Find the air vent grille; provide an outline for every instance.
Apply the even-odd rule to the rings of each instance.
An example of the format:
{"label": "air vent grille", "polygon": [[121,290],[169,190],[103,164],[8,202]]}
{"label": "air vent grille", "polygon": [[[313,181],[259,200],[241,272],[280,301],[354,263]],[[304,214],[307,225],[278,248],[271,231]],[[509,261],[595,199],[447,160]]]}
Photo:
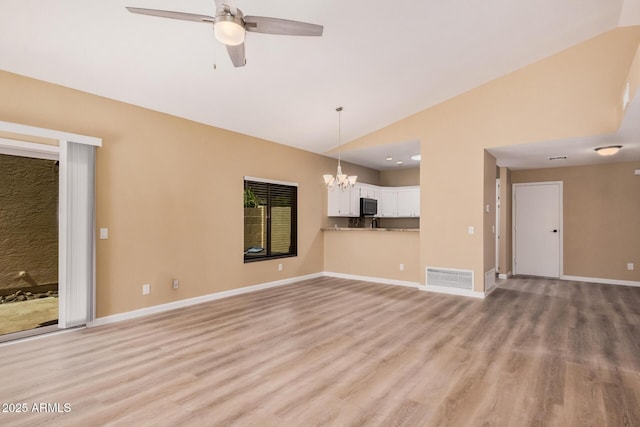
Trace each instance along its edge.
{"label": "air vent grille", "polygon": [[427,279],[426,281],[427,287],[432,286],[444,287],[469,290],[473,290],[473,270],[448,269],[442,268],[427,267]]}

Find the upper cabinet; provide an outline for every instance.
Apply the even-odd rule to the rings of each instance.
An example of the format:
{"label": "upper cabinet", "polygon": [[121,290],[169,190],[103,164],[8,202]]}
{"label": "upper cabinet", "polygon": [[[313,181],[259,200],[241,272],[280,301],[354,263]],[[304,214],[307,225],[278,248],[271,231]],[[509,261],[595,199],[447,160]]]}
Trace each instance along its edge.
{"label": "upper cabinet", "polygon": [[420,217],[420,187],[415,188],[411,187],[412,188],[399,188],[397,194],[397,217]]}
{"label": "upper cabinet", "polygon": [[380,189],[380,196],[378,211],[378,216],[383,218],[388,217],[403,218],[420,217],[420,187],[389,187]]}
{"label": "upper cabinet", "polygon": [[360,216],[360,194],[359,189],[356,185],[355,187],[343,190],[336,186],[328,190],[328,217],[356,217]]}
{"label": "upper cabinet", "polygon": [[391,187],[380,189],[380,198],[378,202],[378,217],[397,217],[397,207],[398,203],[397,190]]}
{"label": "upper cabinet", "polygon": [[419,186],[404,187],[383,187],[367,184],[356,184],[353,188],[342,190],[336,187],[328,190],[328,217],[356,217],[360,216],[360,198],[368,198],[378,200],[378,217],[384,218],[389,217],[399,218],[403,217],[407,218],[420,216],[420,190]]}
{"label": "upper cabinet", "polygon": [[355,188],[359,188],[359,197],[364,198],[368,198],[372,199],[379,200],[380,196],[380,187],[368,184],[356,184]]}

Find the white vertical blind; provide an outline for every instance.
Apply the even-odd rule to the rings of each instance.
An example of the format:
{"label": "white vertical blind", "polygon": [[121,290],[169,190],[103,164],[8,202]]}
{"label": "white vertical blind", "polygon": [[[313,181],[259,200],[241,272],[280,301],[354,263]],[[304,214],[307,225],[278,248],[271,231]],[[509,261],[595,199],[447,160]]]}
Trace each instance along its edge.
{"label": "white vertical blind", "polygon": [[6,132],[10,134],[40,137],[59,141],[57,146],[0,138],[0,150],[14,150],[6,154],[31,156],[56,159],[55,154],[59,153],[59,271],[59,328],[65,328],[84,324],[93,320],[95,315],[95,147],[103,146],[100,138],[8,122],[0,121],[0,132]]}
{"label": "white vertical blind", "polygon": [[94,235],[95,209],[95,147],[91,145],[81,144],[60,140],[60,257],[59,274],[60,278],[59,289],[60,300],[59,328],[66,328],[85,324],[93,319],[93,296],[95,285],[95,239]]}

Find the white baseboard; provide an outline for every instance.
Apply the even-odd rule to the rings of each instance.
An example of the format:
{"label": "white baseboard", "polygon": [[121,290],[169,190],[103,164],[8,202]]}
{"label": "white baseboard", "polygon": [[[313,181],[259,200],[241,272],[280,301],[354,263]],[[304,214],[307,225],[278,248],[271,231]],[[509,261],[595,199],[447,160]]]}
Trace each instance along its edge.
{"label": "white baseboard", "polygon": [[98,318],[86,325],[89,327],[94,327],[145,316],[150,314],[154,314],[202,303],[261,290],[290,284],[310,279],[322,277],[323,273],[316,273],[307,275],[295,277],[276,281],[239,288],[176,301],[135,310],[127,312]]}
{"label": "white baseboard", "polygon": [[420,286],[419,289],[424,291],[454,295],[483,299],[488,295],[483,292],[478,292],[470,290],[453,288],[429,285],[425,286]]}
{"label": "white baseboard", "polygon": [[388,279],[376,277],[364,276],[348,274],[331,272],[324,272],[323,275],[327,277],[332,277],[353,280],[372,282],[376,283],[408,287],[417,288],[421,285],[417,282],[404,281],[392,279]]}
{"label": "white baseboard", "polygon": [[494,283],[487,289],[485,289],[484,296],[485,297],[486,297],[492,293],[497,287],[496,283]]}
{"label": "white baseboard", "polygon": [[577,281],[581,282],[594,283],[609,284],[616,285],[629,286],[640,287],[640,282],[636,281],[631,281],[611,279],[597,278],[575,276],[561,275],[559,279],[566,280]]}
{"label": "white baseboard", "polygon": [[369,282],[408,287],[415,288],[424,291],[477,298],[482,300],[498,287],[494,284],[486,292],[478,292],[461,289],[435,286],[424,286],[417,282],[404,281],[374,277],[330,272],[324,272],[323,275],[327,277],[332,277],[353,280],[365,281]]}
{"label": "white baseboard", "polygon": [[87,323],[87,327],[94,327],[137,318],[144,316],[168,311],[193,305],[266,289],[295,283],[300,281],[318,278],[323,276],[362,281],[415,288],[425,291],[435,292],[479,298],[483,298],[491,292],[494,288],[485,293],[459,289],[455,289],[433,286],[423,286],[417,282],[405,281],[375,277],[329,272],[320,272],[296,277],[219,292],[172,302],[153,306],[108,316],[98,318],[91,322]]}
{"label": "white baseboard", "polygon": [[484,273],[484,285],[485,289],[484,294],[485,297],[491,293],[496,287],[496,270],[497,269],[493,268]]}

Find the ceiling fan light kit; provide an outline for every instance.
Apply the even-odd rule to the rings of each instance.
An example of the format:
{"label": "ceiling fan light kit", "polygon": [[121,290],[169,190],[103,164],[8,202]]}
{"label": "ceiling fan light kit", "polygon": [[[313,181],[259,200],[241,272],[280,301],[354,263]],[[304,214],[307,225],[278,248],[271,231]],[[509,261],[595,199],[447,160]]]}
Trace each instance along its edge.
{"label": "ceiling fan light kit", "polygon": [[236,46],[244,43],[246,33],[242,19],[243,15],[239,9],[236,16],[234,16],[229,13],[220,14],[215,17],[213,26],[216,39],[222,43],[229,46]]}
{"label": "ceiling fan light kit", "polygon": [[253,16],[245,16],[240,9],[234,7],[231,0],[215,0],[216,6],[216,12],[215,17],[204,15],[162,10],[131,7],[125,7],[129,12],[133,13],[166,18],[213,24],[214,32],[216,39],[227,46],[227,50],[234,67],[241,67],[246,64],[244,44],[246,32],[251,32],[282,35],[307,36],[322,36],[324,26],[302,22],[276,18]]}

